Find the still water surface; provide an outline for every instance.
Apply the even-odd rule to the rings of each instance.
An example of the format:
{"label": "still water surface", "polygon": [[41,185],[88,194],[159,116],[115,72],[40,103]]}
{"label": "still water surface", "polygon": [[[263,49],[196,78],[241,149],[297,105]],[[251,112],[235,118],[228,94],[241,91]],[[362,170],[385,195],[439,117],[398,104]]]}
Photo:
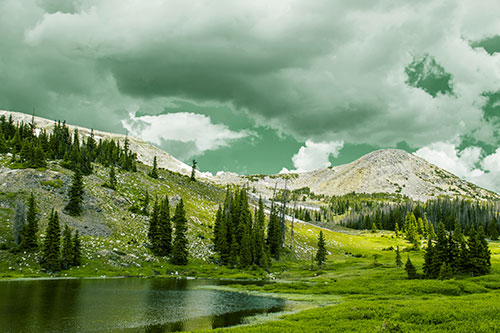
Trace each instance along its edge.
{"label": "still water surface", "polygon": [[263,313],[282,311],[285,307],[285,300],[216,290],[202,289],[207,286],[232,284],[230,281],[201,280],[153,279],[80,279],[5,281],[0,282],[0,332],[101,332],[105,331],[122,332],[163,332],[178,331],[202,328],[213,328],[241,324],[250,316]]}

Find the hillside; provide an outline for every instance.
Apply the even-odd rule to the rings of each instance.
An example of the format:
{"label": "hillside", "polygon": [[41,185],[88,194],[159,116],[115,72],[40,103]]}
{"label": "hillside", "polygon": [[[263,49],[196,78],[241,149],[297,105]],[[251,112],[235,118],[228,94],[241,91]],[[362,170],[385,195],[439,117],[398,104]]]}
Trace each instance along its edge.
{"label": "hillside", "polygon": [[294,190],[307,187],[315,194],[323,194],[328,196],[345,194],[353,192],[360,193],[398,193],[420,201],[443,196],[498,200],[500,196],[494,193],[459,178],[449,172],[430,163],[421,158],[402,150],[392,149],[384,149],[372,152],[348,164],[341,165],[302,173],[292,173],[266,176],[262,175],[239,176],[231,173],[220,173],[215,178],[216,182],[223,184],[233,182],[242,185],[248,183],[251,187],[255,187],[257,191],[270,196],[275,185],[282,189],[286,182],[289,189]]}
{"label": "hillside", "polygon": [[[158,157],[157,158],[158,167],[163,168],[186,175],[190,175],[191,171],[191,167],[180,161],[161,149],[141,139],[131,136],[94,130],[94,135],[96,140],[103,139],[112,139],[123,145],[126,137],[128,138],[130,149],[137,154],[137,160],[147,165],[152,165],[154,156]],[[5,115],[7,119],[11,115],[15,122],[31,123],[32,116],[24,113],[0,110],[0,116]],[[37,128],[49,131],[53,129],[55,121],[64,121],[61,119],[51,120],[35,116],[34,120]],[[91,130],[87,128],[66,124],[71,131],[78,129],[81,139],[90,136]],[[197,177],[205,178],[209,175],[196,171]]]}

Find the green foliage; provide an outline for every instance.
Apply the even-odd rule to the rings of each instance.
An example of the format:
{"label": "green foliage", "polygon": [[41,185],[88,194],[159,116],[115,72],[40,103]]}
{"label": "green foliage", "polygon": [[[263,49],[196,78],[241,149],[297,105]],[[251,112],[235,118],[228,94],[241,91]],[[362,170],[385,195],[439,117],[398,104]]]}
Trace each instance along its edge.
{"label": "green foliage", "polygon": [[173,244],[172,253],[172,257],[171,262],[175,265],[186,265],[188,262],[188,254],[186,233],[187,231],[187,220],[185,216],[184,205],[182,198],[176,206],[175,213],[173,218],[173,222],[175,229],[175,238]]}
{"label": "green foliage", "polygon": [[444,223],[439,223],[438,228],[436,244],[434,246],[432,241],[429,241],[426,252],[424,256],[424,273],[427,278],[448,278],[458,273],[469,273],[475,276],[487,274],[490,272],[491,264],[491,254],[481,226],[477,232],[472,228],[467,242],[458,223],[456,224],[453,232],[447,235],[445,230]]}
{"label": "green foliage", "polygon": [[190,178],[192,181],[196,181],[195,175],[195,171],[197,167],[197,161],[193,159],[192,164],[192,169]]}
{"label": "green foliage", "polygon": [[156,201],[154,205],[150,220],[148,235],[153,253],[158,256],[169,256],[172,250],[172,230],[170,218],[168,197],[165,197],[163,201]]}
{"label": "green foliage", "polygon": [[76,230],[74,236],[73,235],[72,246],[73,246],[72,253],[73,255],[71,263],[72,266],[80,266],[81,262],[81,244],[78,230]]}
{"label": "green foliage", "polygon": [[68,225],[65,225],[65,226],[62,237],[62,241],[61,262],[61,268],[64,270],[69,269],[72,264],[74,260],[74,246],[71,231]]}
{"label": "green foliage", "polygon": [[258,208],[253,219],[249,207],[247,194],[245,190],[237,190],[233,193],[228,187],[224,207],[220,206],[217,212],[214,225],[214,243],[215,249],[219,255],[221,263],[233,267],[237,265],[241,267],[248,267],[254,265],[261,267],[267,266],[267,258],[264,231],[265,219],[263,201],[259,200]]}
{"label": "green foliage", "polygon": [[401,267],[403,263],[402,264],[402,260],[399,247],[398,245],[396,248],[396,255],[395,259],[396,267],[399,268]]}
{"label": "green foliage", "polygon": [[104,185],[107,185],[105,186],[111,189],[116,190],[117,185],[117,181],[116,176],[115,169],[113,165],[111,165],[110,168],[108,178],[108,182]]}
{"label": "green foliage", "polygon": [[406,269],[408,279],[417,279],[418,277],[417,271],[416,268],[411,261],[410,257],[408,255],[407,260],[407,261],[405,265],[405,271]]}
{"label": "green foliage", "polygon": [[51,180],[46,180],[39,182],[44,186],[49,186],[55,188],[61,188],[63,185],[63,181],[60,179],[55,179]]}
{"label": "green foliage", "polygon": [[157,163],[157,158],[155,155],[153,161],[153,166],[149,174],[150,177],[154,179],[156,179],[158,178]]}
{"label": "green foliage", "polygon": [[74,173],[71,187],[69,191],[69,201],[65,208],[66,212],[73,216],[78,216],[82,213],[83,193],[84,193],[83,186],[83,181],[81,172],[77,169]]}
{"label": "green foliage", "polygon": [[60,250],[60,229],[58,213],[55,211],[53,209],[50,215],[45,237],[43,244],[41,264],[43,268],[49,271],[53,272],[57,271],[61,269]]}
{"label": "green foliage", "polygon": [[323,233],[323,231],[320,231],[318,239],[316,257],[315,255],[315,260],[320,268],[321,268],[326,260],[327,252],[325,245],[325,241]]}

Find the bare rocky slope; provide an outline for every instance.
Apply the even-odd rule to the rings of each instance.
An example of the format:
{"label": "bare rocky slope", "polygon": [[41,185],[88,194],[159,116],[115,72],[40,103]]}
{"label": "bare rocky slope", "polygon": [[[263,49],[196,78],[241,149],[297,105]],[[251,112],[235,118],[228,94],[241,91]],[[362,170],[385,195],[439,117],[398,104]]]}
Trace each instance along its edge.
{"label": "bare rocky slope", "polygon": [[468,182],[414,155],[398,149],[385,149],[375,151],[365,155],[351,163],[302,173],[294,173],[266,176],[262,175],[242,176],[226,173],[216,175],[215,180],[221,183],[235,182],[241,184],[248,184],[259,192],[269,195],[277,184],[278,188],[283,188],[286,182],[287,187],[293,190],[308,187],[314,194],[323,194],[328,196],[345,194],[353,192],[360,193],[398,193],[416,200],[425,200],[442,196],[456,197],[455,196],[483,199],[499,200],[499,195]]}

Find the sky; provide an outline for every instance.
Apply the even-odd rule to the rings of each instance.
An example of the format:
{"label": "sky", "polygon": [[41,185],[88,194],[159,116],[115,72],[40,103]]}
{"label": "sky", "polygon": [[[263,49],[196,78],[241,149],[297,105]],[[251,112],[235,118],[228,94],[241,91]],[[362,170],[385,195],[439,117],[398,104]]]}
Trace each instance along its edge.
{"label": "sky", "polygon": [[284,0],[280,1],[84,0],[0,0],[0,109],[31,113],[34,107],[36,115],[96,129],[139,136],[187,163],[196,158],[200,170],[215,173],[220,170],[237,172],[271,174],[289,170],[306,171],[350,162],[371,151],[383,148],[399,148],[415,154],[472,182],[495,191],[500,192],[500,6],[500,1],[380,1]]}

